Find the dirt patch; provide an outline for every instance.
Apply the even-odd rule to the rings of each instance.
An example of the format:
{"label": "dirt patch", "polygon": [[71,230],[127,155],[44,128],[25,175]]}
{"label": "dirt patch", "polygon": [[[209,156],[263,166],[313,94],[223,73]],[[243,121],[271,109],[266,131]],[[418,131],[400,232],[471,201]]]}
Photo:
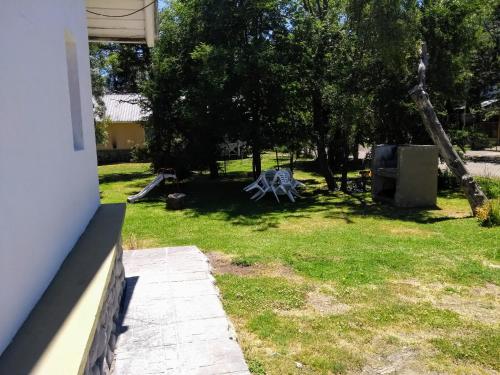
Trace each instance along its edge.
{"label": "dirt patch", "polygon": [[455,298],[451,296],[444,296],[433,304],[437,307],[453,311],[465,317],[485,323],[490,324],[500,324],[500,314],[498,308],[493,301],[482,301],[472,297],[469,301],[462,298]]}
{"label": "dirt patch", "polygon": [[211,252],[206,254],[209,259],[214,274],[231,274],[241,276],[256,275],[256,265],[251,265],[245,266],[232,263],[232,257],[226,254],[218,252]]}
{"label": "dirt patch", "polygon": [[307,294],[307,303],[313,310],[321,315],[340,315],[345,313],[351,310],[351,306],[337,301],[336,299],[332,297],[315,290]]}
{"label": "dirt patch", "polygon": [[487,262],[482,263],[487,267],[495,269],[500,269],[500,264],[498,264]]}
{"label": "dirt patch", "polygon": [[500,324],[499,302],[500,300],[500,287],[492,283],[488,283],[483,286],[470,288],[460,294],[448,294],[439,296],[431,303],[440,308],[448,309],[468,318],[489,324]]}
{"label": "dirt patch", "polygon": [[488,324],[499,324],[500,320],[499,307],[500,287],[492,283],[488,283],[483,286],[470,288],[462,286],[458,287],[441,283],[431,283],[425,284],[415,280],[405,280],[393,283],[394,291],[401,300],[410,303],[417,303],[428,302],[437,308],[450,310],[466,318],[479,321]]}
{"label": "dirt patch", "polygon": [[386,353],[369,358],[368,363],[361,372],[362,375],[375,374],[379,375],[394,374],[410,375],[417,374],[428,374],[431,372],[427,372],[423,369],[421,364],[418,359],[418,352],[416,349],[408,347],[404,347],[398,350],[388,353]]}
{"label": "dirt patch", "polygon": [[260,276],[277,277],[281,277],[296,283],[300,283],[304,282],[304,278],[298,274],[290,267],[278,262],[268,263],[270,264],[261,265],[257,267],[257,271]]}
{"label": "dirt patch", "polygon": [[300,309],[284,310],[277,311],[281,315],[298,317],[307,316],[320,316],[341,315],[346,313],[353,308],[349,305],[345,304],[338,301],[332,296],[327,295],[316,289],[307,293],[306,298],[306,303],[305,307]]}
{"label": "dirt patch", "polygon": [[429,283],[425,284],[415,279],[409,279],[405,280],[401,280],[395,281],[390,285],[390,290],[401,299],[406,302],[415,303],[424,302],[428,300],[428,297],[436,295],[437,293],[441,293],[445,286],[444,284],[440,283]]}
{"label": "dirt patch", "polygon": [[365,366],[357,373],[362,375],[373,374],[383,375],[390,374],[403,374],[407,375],[420,374],[434,374],[436,373],[427,368],[423,360],[432,355],[432,348],[429,347],[426,342],[428,338],[423,331],[410,334],[410,336],[402,335],[400,330],[392,331],[390,327],[374,337],[364,352]]}
{"label": "dirt patch", "polygon": [[485,286],[479,287],[475,287],[471,289],[471,293],[482,296],[487,296],[495,298],[495,299],[500,298],[500,287],[497,285],[490,283],[486,283]]}
{"label": "dirt patch", "polygon": [[[244,277],[251,276],[280,277],[295,283],[305,283],[304,278],[296,273],[293,269],[285,265],[276,262],[265,264],[241,265],[235,264],[232,256],[218,252],[211,252],[206,254],[210,261],[214,274],[230,274]],[[335,297],[321,292],[317,287],[307,293],[306,300],[306,307],[299,309],[277,311],[280,315],[295,316],[315,316],[319,315],[323,316],[344,314],[351,310],[351,306],[337,301]]]}
{"label": "dirt patch", "polygon": [[241,276],[256,276],[277,277],[281,277],[294,282],[302,282],[305,280],[291,268],[278,262],[274,262],[266,264],[257,263],[250,265],[245,265],[235,264],[233,256],[218,252],[210,252],[206,254],[210,261],[214,274],[229,274]]}

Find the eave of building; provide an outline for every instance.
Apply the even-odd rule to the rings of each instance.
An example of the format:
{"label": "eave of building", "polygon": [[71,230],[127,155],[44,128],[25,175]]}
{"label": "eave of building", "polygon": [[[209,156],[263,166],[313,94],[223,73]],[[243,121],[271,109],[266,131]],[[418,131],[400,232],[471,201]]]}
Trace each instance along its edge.
{"label": "eave of building", "polygon": [[[108,17],[87,12],[87,20],[89,41],[115,42],[126,43],[144,43],[153,48],[157,33],[157,3],[150,5],[153,0],[86,0],[86,9],[91,12],[112,16],[118,16],[130,14],[125,17]],[[144,7],[145,8],[133,14],[132,13]]]}

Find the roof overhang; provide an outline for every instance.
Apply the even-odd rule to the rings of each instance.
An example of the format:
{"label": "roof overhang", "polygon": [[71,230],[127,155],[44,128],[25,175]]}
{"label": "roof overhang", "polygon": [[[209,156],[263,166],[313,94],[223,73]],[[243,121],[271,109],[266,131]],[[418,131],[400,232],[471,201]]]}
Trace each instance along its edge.
{"label": "roof overhang", "polygon": [[87,20],[89,41],[117,42],[124,43],[144,43],[153,48],[157,33],[157,2],[152,0],[86,0],[86,10],[94,13],[87,12]]}

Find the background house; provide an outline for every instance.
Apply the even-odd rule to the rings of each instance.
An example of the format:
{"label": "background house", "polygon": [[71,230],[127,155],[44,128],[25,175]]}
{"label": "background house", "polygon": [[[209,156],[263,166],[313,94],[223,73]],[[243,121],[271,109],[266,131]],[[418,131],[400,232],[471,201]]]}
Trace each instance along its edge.
{"label": "background house", "polygon": [[[44,292],[100,205],[92,104],[88,47],[89,39],[154,44],[156,5],[148,1],[136,0],[119,1],[113,0],[45,0],[42,5],[32,0],[3,1],[0,16],[0,50],[10,52],[0,57],[0,112],[2,116],[0,121],[0,298],[2,305],[0,312],[0,353],[5,349]],[[132,17],[110,18],[90,13],[125,14],[144,7]]]}
{"label": "background house", "polygon": [[490,140],[491,144],[497,148],[497,150],[500,145],[500,118],[499,111],[500,104],[497,98],[484,101],[480,104],[484,114],[489,113],[485,116],[488,120],[481,122],[481,127]]}
{"label": "background house", "polygon": [[105,143],[97,145],[98,162],[106,162],[129,161],[131,156],[130,150],[134,147],[144,147],[145,139],[144,120],[148,113],[143,112],[139,103],[141,97],[137,94],[107,94],[102,98],[106,107],[106,122],[107,139]]}

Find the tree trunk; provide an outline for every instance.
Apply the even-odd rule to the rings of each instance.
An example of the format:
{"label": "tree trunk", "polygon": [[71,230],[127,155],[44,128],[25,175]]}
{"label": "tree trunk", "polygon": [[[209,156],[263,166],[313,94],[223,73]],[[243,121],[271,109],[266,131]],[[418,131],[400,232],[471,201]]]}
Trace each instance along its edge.
{"label": "tree trunk", "polygon": [[324,123],[324,118],[322,105],[321,100],[321,96],[319,92],[315,92],[312,97],[313,107],[312,105],[313,113],[313,126],[317,133],[317,138],[316,140],[318,156],[318,160],[320,168],[321,173],[325,179],[329,190],[335,191],[336,187],[336,184],[334,176],[330,168],[326,151],[326,137]]}
{"label": "tree trunk", "polygon": [[459,179],[462,188],[468,200],[474,215],[476,215],[478,208],[483,206],[488,203],[488,199],[482,191],[477,183],[469,173],[465,165],[457,153],[453,148],[451,143],[440,122],[439,121],[427,94],[420,84],[410,91],[410,95],[416,104],[422,118],[425,127],[428,133],[439,150],[440,154],[451,171]]}
{"label": "tree trunk", "polygon": [[333,174],[328,164],[327,153],[326,154],[325,144],[324,140],[318,139],[317,144],[318,160],[320,168],[321,173],[324,177],[327,184],[329,190],[334,191],[337,187],[335,179]]}
{"label": "tree trunk", "polygon": [[345,193],[348,193],[348,176],[347,169],[343,164],[342,168],[341,181],[341,191]]}
{"label": "tree trunk", "polygon": [[219,168],[217,161],[214,159],[213,159],[209,161],[210,178],[215,179],[219,177]]}
{"label": "tree trunk", "polygon": [[342,168],[343,156],[343,144],[344,140],[342,132],[338,128],[334,133],[334,134],[328,145],[328,164],[333,174],[341,173]]}
{"label": "tree trunk", "polygon": [[257,179],[259,175],[260,177],[261,171],[261,159],[260,150],[254,146],[253,148],[252,146],[252,159],[253,171],[253,175],[254,179]]}
{"label": "tree trunk", "polygon": [[342,155],[341,176],[341,190],[345,193],[349,192],[348,191],[348,162],[349,148],[348,150],[347,142],[345,142],[342,147]]}

